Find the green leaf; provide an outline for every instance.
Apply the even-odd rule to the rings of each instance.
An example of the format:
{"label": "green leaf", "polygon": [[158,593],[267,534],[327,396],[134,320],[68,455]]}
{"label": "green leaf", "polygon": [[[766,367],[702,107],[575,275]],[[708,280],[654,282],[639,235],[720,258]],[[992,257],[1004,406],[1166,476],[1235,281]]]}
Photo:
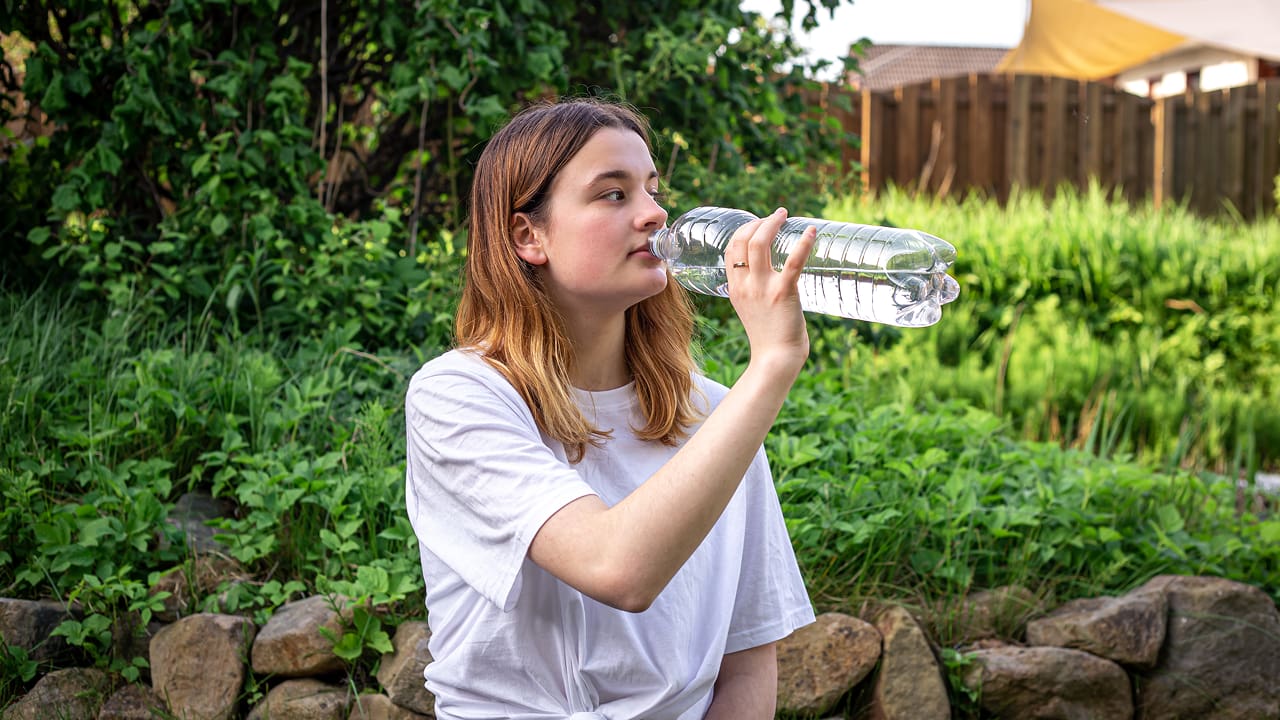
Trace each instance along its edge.
{"label": "green leaf", "polygon": [[80,207],[81,197],[78,189],[72,182],[64,182],[58,186],[53,195],[52,202],[53,208],[63,214],[76,210]]}
{"label": "green leaf", "polygon": [[198,177],[204,174],[210,164],[212,157],[212,153],[206,152],[198,156],[192,164],[190,170],[193,177]]}
{"label": "green leaf", "polygon": [[50,228],[44,226],[40,226],[31,229],[27,235],[28,241],[34,245],[42,245],[47,242],[51,234]]}
{"label": "green leaf", "polygon": [[73,71],[65,75],[65,89],[73,93],[82,97],[88,95],[91,91],[91,85],[89,77],[82,68],[78,68]]}
{"label": "green leaf", "polygon": [[1166,504],[1157,509],[1156,518],[1159,528],[1166,533],[1173,533],[1183,530],[1185,523],[1183,517],[1176,507],[1172,505]]}
{"label": "green leaf", "polygon": [[51,115],[59,113],[69,107],[65,94],[63,73],[55,71],[54,77],[48,86],[40,102],[40,106],[43,111]]}
{"label": "green leaf", "polygon": [[1257,526],[1259,537],[1264,544],[1274,547],[1280,544],[1280,519],[1271,519],[1260,522]]}
{"label": "green leaf", "polygon": [[218,213],[210,223],[209,227],[211,232],[215,237],[219,237],[225,234],[228,230],[230,226],[230,222],[225,214]]}
{"label": "green leaf", "polygon": [[338,641],[334,644],[333,649],[334,654],[341,658],[350,662],[359,659],[363,652],[363,646],[358,636],[353,633],[344,633]]}
{"label": "green leaf", "polygon": [[94,547],[98,545],[103,538],[114,533],[112,519],[107,517],[102,517],[89,521],[80,527],[79,541],[82,546],[89,547]]}

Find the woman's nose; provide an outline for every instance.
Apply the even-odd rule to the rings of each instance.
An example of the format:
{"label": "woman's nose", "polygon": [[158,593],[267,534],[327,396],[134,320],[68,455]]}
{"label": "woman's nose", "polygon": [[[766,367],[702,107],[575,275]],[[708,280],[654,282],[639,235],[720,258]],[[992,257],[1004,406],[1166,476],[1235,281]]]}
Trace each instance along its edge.
{"label": "woman's nose", "polygon": [[645,207],[640,219],[644,228],[653,228],[662,227],[666,222],[668,215],[667,210],[653,197],[649,196],[648,203]]}

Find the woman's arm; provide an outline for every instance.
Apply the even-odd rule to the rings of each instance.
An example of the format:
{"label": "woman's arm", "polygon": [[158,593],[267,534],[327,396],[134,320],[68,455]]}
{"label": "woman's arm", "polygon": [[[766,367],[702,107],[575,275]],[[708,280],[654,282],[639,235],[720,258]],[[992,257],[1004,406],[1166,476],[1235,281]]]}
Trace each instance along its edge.
{"label": "woman's arm", "polygon": [[776,711],[777,687],[777,672],[776,643],[768,644],[725,655],[715,684],[713,700],[704,720],[772,720]]}
{"label": "woman's arm", "polygon": [[751,344],[750,362],[737,382],[684,446],[655,474],[619,503],[609,508],[597,496],[584,497],[567,504],[548,519],[530,544],[529,557],[538,565],[582,593],[610,606],[636,613],[647,609],[714,526],[738,487],[758,448],[763,442],[808,355],[809,344],[796,286],[816,233],[810,228],[778,273],[771,268],[771,244],[787,215],[781,211],[739,228],[726,252],[726,264],[746,260],[750,267],[730,269],[729,294]]}

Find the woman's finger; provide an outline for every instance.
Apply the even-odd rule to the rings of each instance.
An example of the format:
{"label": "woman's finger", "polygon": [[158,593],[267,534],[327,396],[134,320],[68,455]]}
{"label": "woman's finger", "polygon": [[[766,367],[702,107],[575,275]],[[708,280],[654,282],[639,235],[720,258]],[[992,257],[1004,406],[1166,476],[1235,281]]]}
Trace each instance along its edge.
{"label": "woman's finger", "polygon": [[816,240],[817,228],[811,225],[803,233],[800,240],[793,246],[782,267],[782,274],[789,281],[794,282],[799,276],[807,262]]}
{"label": "woman's finger", "polygon": [[762,273],[772,273],[772,248],[775,240],[787,218],[787,211],[783,208],[778,208],[775,212],[765,217],[749,238],[747,245],[746,260],[751,267]]}
{"label": "woman's finger", "polygon": [[747,247],[748,241],[761,223],[763,219],[755,219],[739,227],[731,238],[724,252],[724,262],[726,269],[740,269],[748,264]]}

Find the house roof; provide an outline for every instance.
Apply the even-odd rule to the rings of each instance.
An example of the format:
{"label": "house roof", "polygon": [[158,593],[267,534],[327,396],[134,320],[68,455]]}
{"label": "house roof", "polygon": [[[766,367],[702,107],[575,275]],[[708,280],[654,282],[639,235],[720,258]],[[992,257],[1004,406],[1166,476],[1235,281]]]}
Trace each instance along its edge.
{"label": "house roof", "polygon": [[932,79],[967,75],[971,73],[991,73],[1008,52],[1008,48],[926,45],[880,44],[868,46],[859,61],[859,72],[851,72],[848,76],[849,83],[856,89],[884,90]]}

